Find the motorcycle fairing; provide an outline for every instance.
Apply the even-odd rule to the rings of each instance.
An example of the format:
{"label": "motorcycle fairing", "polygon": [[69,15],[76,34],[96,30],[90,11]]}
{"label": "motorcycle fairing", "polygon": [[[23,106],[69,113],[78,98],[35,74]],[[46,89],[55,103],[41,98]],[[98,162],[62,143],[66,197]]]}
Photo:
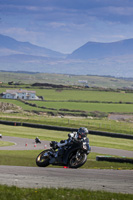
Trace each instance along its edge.
{"label": "motorcycle fairing", "polygon": [[71,154],[75,152],[75,154],[78,149],[79,151],[79,147],[74,147],[76,148],[72,148],[65,152],[64,156],[63,157],[63,161],[64,165],[67,165],[68,163],[69,158]]}

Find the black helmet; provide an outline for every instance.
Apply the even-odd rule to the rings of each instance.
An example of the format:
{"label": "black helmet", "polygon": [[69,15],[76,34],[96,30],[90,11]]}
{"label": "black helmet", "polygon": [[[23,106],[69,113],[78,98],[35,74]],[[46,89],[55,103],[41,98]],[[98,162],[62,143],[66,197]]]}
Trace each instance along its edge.
{"label": "black helmet", "polygon": [[82,138],[86,137],[88,133],[88,129],[84,127],[80,127],[78,130],[77,134],[78,136],[78,138]]}

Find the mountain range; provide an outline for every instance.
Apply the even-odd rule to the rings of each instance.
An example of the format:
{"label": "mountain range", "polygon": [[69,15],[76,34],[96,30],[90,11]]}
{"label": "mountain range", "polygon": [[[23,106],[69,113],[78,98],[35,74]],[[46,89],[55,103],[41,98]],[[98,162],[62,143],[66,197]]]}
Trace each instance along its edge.
{"label": "mountain range", "polygon": [[120,56],[133,54],[133,39],[128,39],[120,41],[117,42],[107,43],[89,42],[84,45],[76,50],[71,54],[70,53],[69,58],[76,59],[84,59],[101,58],[105,58],[117,56]]}
{"label": "mountain range", "polygon": [[1,56],[8,55],[20,54],[31,55],[37,56],[50,57],[56,57],[63,58],[64,56],[64,55],[58,52],[54,51],[51,50],[46,48],[37,46],[32,44],[28,42],[21,42],[14,39],[10,37],[6,36],[0,34],[0,54]]}
{"label": "mountain range", "polygon": [[28,42],[24,42],[18,41],[10,37],[0,34],[0,70],[11,71],[29,71],[33,72],[56,73],[70,74],[81,75],[100,75],[122,77],[133,77],[133,39],[128,39],[109,43],[89,42],[80,47],[74,51],[70,54],[64,54],[44,47],[40,47],[32,44]]}

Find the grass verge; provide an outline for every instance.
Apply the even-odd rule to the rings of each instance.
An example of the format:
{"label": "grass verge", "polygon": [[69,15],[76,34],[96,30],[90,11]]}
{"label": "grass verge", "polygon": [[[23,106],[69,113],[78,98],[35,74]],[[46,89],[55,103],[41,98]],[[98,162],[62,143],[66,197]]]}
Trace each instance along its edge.
{"label": "grass verge", "polygon": [[52,188],[43,188],[39,189],[33,188],[34,189],[26,188],[19,188],[14,186],[10,187],[8,186],[4,186],[0,185],[0,200],[18,200],[16,199],[23,200],[56,200],[54,199],[63,200],[61,199],[68,200],[87,200],[85,199],[92,200],[100,200],[104,199],[113,200],[129,200],[133,199],[133,195],[131,194],[112,193],[108,192],[100,191],[93,191],[82,189],[74,189],[60,188],[56,189]]}
{"label": "grass verge", "polygon": [[[64,117],[54,116],[48,116],[43,114],[38,115],[34,113],[35,114],[28,112],[24,113],[7,113],[9,114],[4,113],[0,113],[0,120],[4,120],[18,122],[24,123],[23,122],[42,124],[55,126],[72,127],[72,128],[87,127],[89,131],[90,130],[95,130],[111,132],[117,133],[121,133],[126,134],[133,135],[133,123],[127,120],[123,121],[111,120],[106,119],[108,118],[100,118],[102,119],[89,117],[88,118],[84,117],[76,117],[68,116]],[[97,113],[98,115],[98,112],[96,111],[92,114]]]}
{"label": "grass verge", "polygon": [[10,142],[4,141],[0,141],[0,147],[7,146],[11,146],[15,144]]}
{"label": "grass verge", "polygon": [[[18,137],[35,139],[37,136],[42,140],[46,140],[51,141],[56,140],[54,141],[59,141],[63,139],[67,139],[68,137],[68,132],[60,131],[48,130],[44,129],[32,128],[17,126],[0,125],[0,134],[4,135],[2,136],[7,136]],[[88,133],[88,136],[90,140],[90,146],[95,146],[111,148],[121,149],[126,150],[133,151],[133,140],[116,138],[106,137],[102,136],[90,135]]]}
{"label": "grass verge", "polygon": [[[0,153],[0,165],[4,165],[19,166],[23,166],[36,167],[36,163],[35,160],[37,156],[41,151],[42,150],[35,150],[13,151],[1,150]],[[122,163],[108,162],[104,162],[96,161],[96,156],[100,154],[91,152],[88,156],[87,162],[80,168],[85,169],[116,169],[121,170],[119,169],[128,170],[126,169],[131,170],[133,169],[133,165],[129,163]],[[48,166],[51,167],[52,167],[52,165]],[[55,167],[54,165],[53,167]]]}

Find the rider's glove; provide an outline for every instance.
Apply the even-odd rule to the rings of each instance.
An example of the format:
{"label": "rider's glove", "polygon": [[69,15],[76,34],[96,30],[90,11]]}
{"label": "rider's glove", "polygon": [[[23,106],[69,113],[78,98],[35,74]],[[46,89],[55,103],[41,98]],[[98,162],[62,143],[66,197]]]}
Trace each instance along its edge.
{"label": "rider's glove", "polygon": [[66,142],[64,141],[66,140],[61,140],[60,142],[61,144]]}
{"label": "rider's glove", "polygon": [[51,141],[50,145],[53,149],[57,149],[58,147],[57,143],[58,144],[56,141]]}

